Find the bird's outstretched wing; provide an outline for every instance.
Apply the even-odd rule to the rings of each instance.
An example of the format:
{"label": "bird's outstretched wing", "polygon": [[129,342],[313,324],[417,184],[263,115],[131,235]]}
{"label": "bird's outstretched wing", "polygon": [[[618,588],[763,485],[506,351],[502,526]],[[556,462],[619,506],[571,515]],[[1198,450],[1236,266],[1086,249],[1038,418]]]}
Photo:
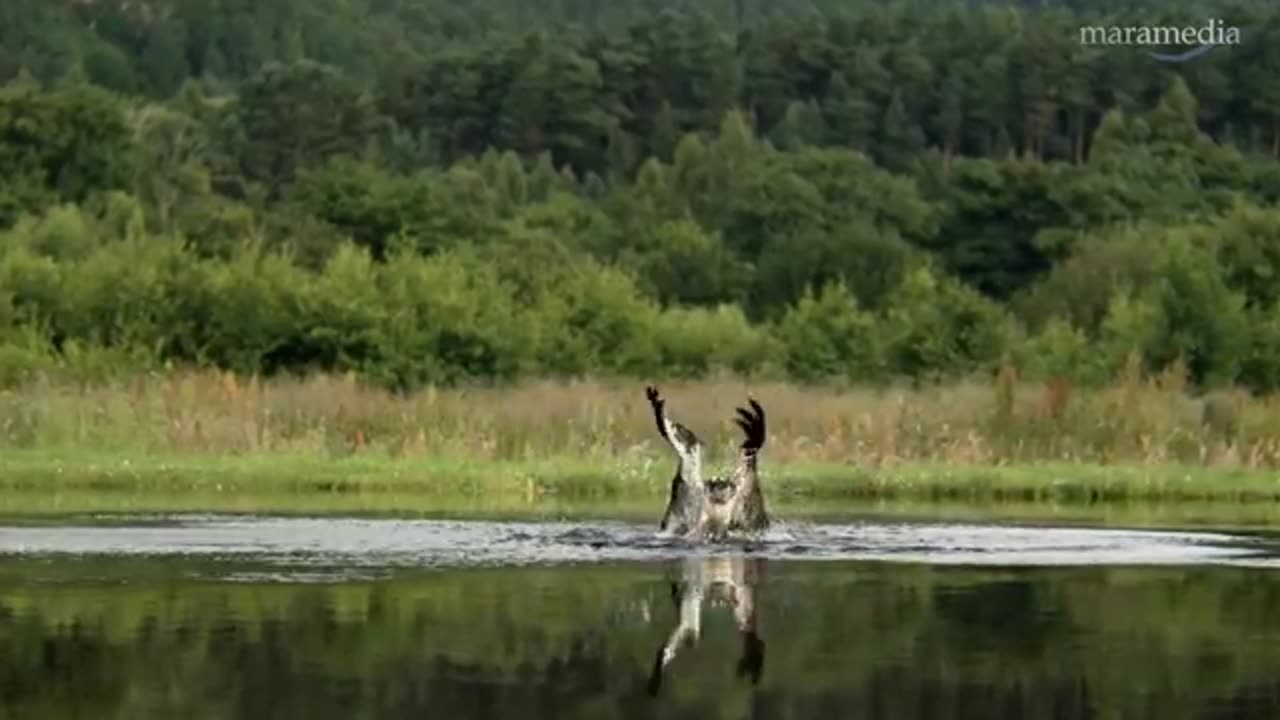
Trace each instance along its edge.
{"label": "bird's outstretched wing", "polygon": [[669,418],[666,412],[664,400],[656,387],[650,386],[646,388],[646,395],[651,405],[659,432],[674,450],[678,458],[678,466],[671,485],[669,500],[660,525],[661,530],[671,529],[681,533],[696,521],[696,514],[702,491],[702,444],[692,431]]}
{"label": "bird's outstretched wing", "polygon": [[758,455],[765,443],[767,430],[764,410],[756,400],[748,398],[749,409],[738,407],[735,422],[743,431],[745,436],[741,444],[737,466],[734,472],[734,477],[737,488],[731,523],[732,528],[753,531],[765,530],[769,524],[758,472]]}
{"label": "bird's outstretched wing", "polygon": [[743,430],[745,437],[740,446],[738,465],[739,472],[749,467],[754,470],[759,451],[764,446],[766,437],[766,423],[764,410],[756,400],[748,398],[750,410],[741,407],[737,408],[737,417],[734,422]]}

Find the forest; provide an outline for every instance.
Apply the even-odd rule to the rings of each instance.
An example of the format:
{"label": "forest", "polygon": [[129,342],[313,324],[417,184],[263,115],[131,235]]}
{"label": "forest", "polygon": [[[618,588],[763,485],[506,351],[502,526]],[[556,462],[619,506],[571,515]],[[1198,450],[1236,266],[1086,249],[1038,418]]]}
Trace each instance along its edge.
{"label": "forest", "polygon": [[[1104,385],[1137,363],[1152,373],[1178,366],[1197,387],[1236,385],[1267,393],[1280,381],[1280,7],[1268,2],[971,2],[575,0],[5,0],[0,16],[0,384],[13,385],[54,370],[96,377],[186,365],[252,374],[350,372],[391,389],[536,377],[702,377],[719,373],[811,383],[921,382],[1015,369],[1021,377]],[[1210,17],[1241,29],[1241,41],[1181,63],[1159,62],[1146,48],[1081,44],[1082,25],[1202,25]]]}

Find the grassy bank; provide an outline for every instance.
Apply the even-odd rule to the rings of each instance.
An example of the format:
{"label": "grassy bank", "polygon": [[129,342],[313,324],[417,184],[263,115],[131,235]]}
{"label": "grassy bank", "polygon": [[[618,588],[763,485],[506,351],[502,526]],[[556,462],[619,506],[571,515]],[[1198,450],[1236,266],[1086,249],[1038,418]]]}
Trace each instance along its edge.
{"label": "grassy bank", "polygon": [[[0,517],[26,522],[70,516],[168,513],[265,513],[283,515],[360,515],[423,517],[656,521],[669,476],[665,468],[640,478],[610,472],[610,466],[545,462],[414,462],[388,457],[345,457],[327,461],[297,456],[168,456],[71,452],[21,451],[0,458]],[[860,518],[1022,522],[1168,528],[1184,527],[1251,528],[1280,525],[1280,483],[1267,473],[1233,473],[1213,468],[1058,465],[988,466],[903,465],[874,471],[837,465],[777,468],[769,475],[771,511],[781,519],[845,520]]]}
{"label": "grassy bank", "polygon": [[[260,452],[240,455],[180,454],[138,454],[127,452],[88,452],[66,449],[7,451],[0,461],[1,487],[27,491],[70,489],[247,493],[320,492],[349,493],[391,493],[432,498],[483,497],[493,502],[532,503],[539,501],[643,501],[651,505],[665,498],[674,461],[655,457],[631,464],[600,459],[480,460],[437,458],[412,459],[371,452],[332,458]],[[1144,501],[1267,501],[1280,499],[1280,472],[1272,470],[1174,465],[1105,465],[1057,462],[1010,465],[951,465],[929,461],[872,468],[832,463],[798,463],[767,468],[769,496],[781,503],[865,499],[947,500],[973,502],[1038,501],[1055,502]]]}
{"label": "grassy bank", "polygon": [[[44,379],[0,393],[0,485],[29,492],[81,489],[240,494],[311,492],[377,493],[442,499],[475,497],[509,505],[588,500],[652,506],[665,492],[674,462],[653,427],[640,382],[538,382],[503,388],[430,389],[402,396],[364,386],[351,377],[261,380],[208,372],[177,372],[90,385]],[[993,380],[931,387],[836,390],[725,379],[663,385],[672,414],[703,436],[714,465],[727,466],[739,436],[731,423],[733,407],[751,393],[768,409],[770,435],[764,460],[770,494],[780,505],[875,499],[983,502],[1268,501],[1280,498],[1280,402],[1232,392],[1198,398],[1187,391],[1176,372],[1149,378],[1134,373],[1113,387],[1089,390],[1021,383],[1008,372]]]}
{"label": "grassy bank", "polygon": [[[11,487],[0,493],[0,523],[64,522],[69,518],[101,523],[143,515],[182,513],[257,514],[308,516],[367,516],[408,518],[584,520],[620,520],[656,524],[661,501],[654,498],[576,498],[544,497],[532,501],[512,496],[440,495],[410,491],[344,492],[301,492],[282,490],[229,491],[215,486],[200,488],[151,488],[144,492],[86,488],[32,489]],[[1222,529],[1271,528],[1280,524],[1280,503],[1267,502],[1114,500],[1094,503],[1009,500],[978,502],[960,500],[854,497],[835,502],[791,496],[771,500],[771,510],[782,523],[810,521],[850,522],[865,518],[883,522],[915,520],[1168,528],[1204,527]]]}

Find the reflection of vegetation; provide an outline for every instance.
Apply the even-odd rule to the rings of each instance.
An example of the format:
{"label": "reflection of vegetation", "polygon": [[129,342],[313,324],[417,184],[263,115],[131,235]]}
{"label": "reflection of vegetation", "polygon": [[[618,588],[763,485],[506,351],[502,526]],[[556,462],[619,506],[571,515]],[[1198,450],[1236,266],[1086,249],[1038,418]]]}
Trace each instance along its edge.
{"label": "reflection of vegetation", "polygon": [[[0,713],[22,718],[151,716],[320,718],[422,713],[452,717],[632,717],[644,701],[643,684],[656,647],[676,619],[662,574],[647,565],[448,571],[406,574],[382,581],[328,585],[217,583],[188,577],[216,569],[185,561],[6,561],[0,567]],[[1012,571],[837,563],[773,563],[764,574],[759,612],[770,619],[768,667],[754,693],[735,680],[730,662],[740,648],[732,622],[709,614],[699,647],[682,652],[680,676],[658,699],[674,713],[701,712],[707,717],[737,717],[753,708],[779,718],[828,716],[825,710],[902,717],[1043,717],[1092,711],[1122,717],[1192,717],[1255,687],[1269,687],[1280,652],[1280,623],[1271,610],[1280,599],[1280,585],[1270,573],[1237,569],[1073,569]],[[33,575],[55,582],[30,584]]]}

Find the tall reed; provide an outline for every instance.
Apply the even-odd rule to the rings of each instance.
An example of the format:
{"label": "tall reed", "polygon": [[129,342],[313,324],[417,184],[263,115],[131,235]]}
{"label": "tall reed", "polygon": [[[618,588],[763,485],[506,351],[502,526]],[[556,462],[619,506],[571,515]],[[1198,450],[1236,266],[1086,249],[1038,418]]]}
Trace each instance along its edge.
{"label": "tall reed", "polygon": [[[41,378],[0,394],[0,448],[52,449],[73,448],[163,454],[285,454],[327,457],[367,453],[410,458],[442,457],[478,461],[566,458],[648,463],[664,454],[639,382],[598,379],[532,381],[504,387],[430,388],[402,395],[365,385],[352,375],[262,379],[209,371],[177,371],[84,385]],[[1019,380],[1010,368],[995,378],[932,386],[832,389],[728,378],[660,383],[674,416],[700,434],[714,459],[728,460],[738,439],[732,411],[751,394],[767,409],[770,435],[766,451],[772,463],[819,463],[882,467],[915,462],[996,465],[1038,462],[1104,464],[1188,464],[1261,469],[1280,468],[1280,396],[1254,397],[1234,389],[1199,395],[1187,388],[1184,370],[1176,366],[1156,375],[1144,375],[1135,364],[1116,384],[1100,389],[1074,388],[1064,380],[1036,384]]]}

